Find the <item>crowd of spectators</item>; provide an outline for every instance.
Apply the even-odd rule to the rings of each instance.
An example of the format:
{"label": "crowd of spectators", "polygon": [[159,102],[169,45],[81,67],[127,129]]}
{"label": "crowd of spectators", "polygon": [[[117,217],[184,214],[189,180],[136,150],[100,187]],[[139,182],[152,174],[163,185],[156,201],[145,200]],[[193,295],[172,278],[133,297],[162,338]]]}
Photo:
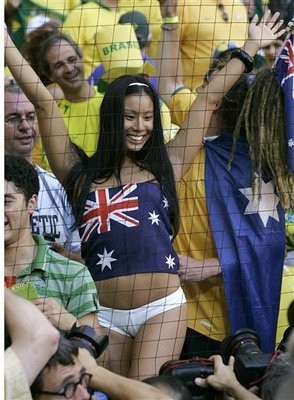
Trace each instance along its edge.
{"label": "crowd of spectators", "polygon": [[[171,360],[191,360],[193,356],[208,357],[214,372],[208,377],[195,377],[195,385],[204,388],[210,387],[237,400],[252,399],[274,400],[291,398],[294,366],[293,335],[293,237],[294,179],[287,158],[287,150],[284,94],[275,71],[276,61],[293,27],[293,2],[264,0],[130,0],[79,1],[5,0],[5,66],[4,75],[5,135],[4,214],[5,400],[58,398],[79,399],[170,399],[195,400],[182,380],[159,375],[160,367]],[[233,354],[228,361],[222,355],[222,344],[227,337],[242,328],[252,329],[259,337],[261,351],[273,355],[258,386],[244,387],[235,375]],[[70,331],[88,326],[96,340],[71,340]],[[89,352],[102,339],[108,343],[98,354]],[[282,346],[276,347],[285,331],[290,332]],[[294,62],[290,50],[289,63]]]}

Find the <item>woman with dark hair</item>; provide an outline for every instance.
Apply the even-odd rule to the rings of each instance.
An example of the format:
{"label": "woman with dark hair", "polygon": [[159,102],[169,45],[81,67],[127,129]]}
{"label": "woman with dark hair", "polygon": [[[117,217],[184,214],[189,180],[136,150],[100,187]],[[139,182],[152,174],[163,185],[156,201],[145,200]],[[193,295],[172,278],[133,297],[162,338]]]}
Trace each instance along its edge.
{"label": "woman with dark hair", "polygon": [[[276,24],[277,16],[270,18],[268,13],[259,25],[255,17],[249,27],[249,40],[245,43],[241,59],[237,57],[230,60],[227,66],[214,76],[207,86],[199,88],[197,97],[174,140],[164,145],[158,97],[147,80],[140,76],[122,76],[111,83],[105,95],[101,106],[100,135],[97,150],[91,158],[80,149],[71,145],[58,109],[52,97],[8,39],[6,47],[6,61],[14,76],[36,108],[41,129],[43,142],[52,170],[64,185],[73,208],[82,243],[82,254],[96,284],[101,306],[98,317],[100,325],[109,329],[110,343],[108,354],[110,370],[141,379],[156,374],[163,363],[170,359],[179,357],[186,333],[186,301],[178,277],[179,261],[172,244],[178,229],[179,215],[175,184],[189,168],[198,150],[212,114],[224,94],[233,85],[244,70],[244,57],[250,61],[260,46],[276,38],[281,23]],[[167,20],[161,25],[166,34],[178,27],[175,19]],[[177,46],[174,46],[174,58],[178,58]],[[164,62],[160,76],[164,78]]]}

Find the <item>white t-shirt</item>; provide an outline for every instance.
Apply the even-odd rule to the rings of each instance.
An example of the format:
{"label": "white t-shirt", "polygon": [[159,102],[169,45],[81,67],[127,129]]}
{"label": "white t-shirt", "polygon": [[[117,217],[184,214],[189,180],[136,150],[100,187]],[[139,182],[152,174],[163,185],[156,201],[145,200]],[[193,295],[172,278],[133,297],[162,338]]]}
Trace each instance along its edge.
{"label": "white t-shirt", "polygon": [[54,241],[63,244],[66,250],[76,252],[80,252],[80,240],[77,228],[73,231],[71,228],[74,222],[74,218],[71,207],[68,201],[64,188],[53,174],[36,165],[35,165],[39,178],[40,187],[38,199],[38,207],[35,211],[32,217],[32,233],[42,235],[50,242]]}

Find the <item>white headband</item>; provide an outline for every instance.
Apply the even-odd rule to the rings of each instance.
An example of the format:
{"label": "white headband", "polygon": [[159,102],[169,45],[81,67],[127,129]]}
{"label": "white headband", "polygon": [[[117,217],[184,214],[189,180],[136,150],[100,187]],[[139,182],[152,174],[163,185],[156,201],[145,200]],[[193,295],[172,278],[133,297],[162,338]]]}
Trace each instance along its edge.
{"label": "white headband", "polygon": [[130,83],[128,86],[128,87],[133,86],[142,86],[150,88],[149,87],[147,84],[139,82],[132,82],[134,83]]}

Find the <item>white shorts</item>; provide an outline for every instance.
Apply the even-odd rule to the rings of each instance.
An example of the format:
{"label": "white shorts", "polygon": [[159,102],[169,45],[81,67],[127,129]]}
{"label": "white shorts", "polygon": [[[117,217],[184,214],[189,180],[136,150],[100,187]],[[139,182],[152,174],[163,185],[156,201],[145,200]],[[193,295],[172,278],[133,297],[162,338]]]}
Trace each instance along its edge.
{"label": "white shorts", "polygon": [[171,310],[180,306],[186,302],[185,294],[180,286],[174,293],[145,305],[134,309],[128,310],[115,309],[104,307],[100,305],[98,315],[99,324],[103,327],[105,327],[126,336],[135,337],[141,326],[145,324],[149,319],[164,312]]}

